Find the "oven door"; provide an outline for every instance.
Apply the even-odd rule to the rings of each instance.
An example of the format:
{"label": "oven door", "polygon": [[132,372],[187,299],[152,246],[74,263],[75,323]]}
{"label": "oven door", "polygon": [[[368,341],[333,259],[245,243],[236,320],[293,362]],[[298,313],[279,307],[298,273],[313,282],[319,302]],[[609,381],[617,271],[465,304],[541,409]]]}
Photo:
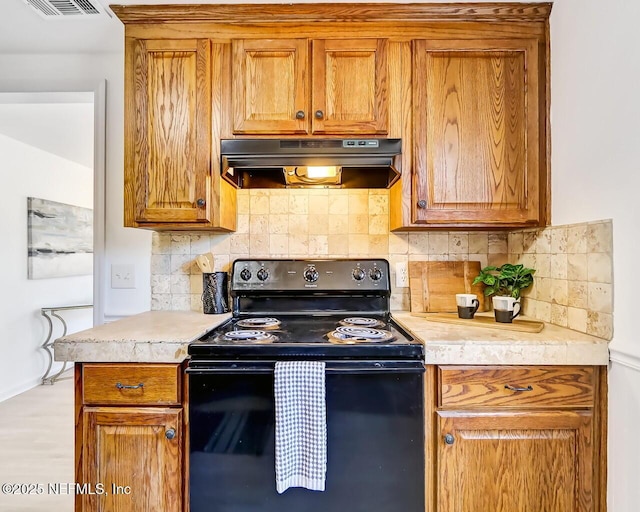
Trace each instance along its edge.
{"label": "oven door", "polygon": [[424,512],[424,459],[423,364],[417,361],[379,362],[343,361],[326,363],[327,439],[327,458],[326,491],[320,492],[292,487],[280,495],[276,491],[275,476],[274,391],[273,362],[191,362],[189,370],[189,467],[191,512],[341,512]]}

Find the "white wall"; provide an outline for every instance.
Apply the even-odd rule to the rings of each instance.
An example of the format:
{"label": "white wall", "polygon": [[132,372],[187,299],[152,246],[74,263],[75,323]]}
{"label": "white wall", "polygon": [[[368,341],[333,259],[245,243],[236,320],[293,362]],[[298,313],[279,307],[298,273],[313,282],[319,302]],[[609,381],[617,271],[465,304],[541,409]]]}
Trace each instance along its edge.
{"label": "white wall", "polygon": [[[0,55],[0,90],[44,90],[48,87],[55,91],[70,81],[81,81],[91,83],[91,90],[97,82],[107,79],[106,101],[107,110],[106,151],[106,223],[105,286],[106,294],[104,307],[106,320],[145,311],[150,309],[150,255],[151,235],[148,231],[123,227],[124,99],[124,51],[117,53],[91,54],[48,54],[34,55],[30,54]],[[110,289],[110,269],[112,264],[133,264],[135,268],[136,289]],[[123,30],[119,41],[124,42]]]}
{"label": "white wall", "polygon": [[609,380],[609,510],[613,512],[635,512],[640,505],[640,487],[638,483],[638,462],[640,458],[640,437],[636,432],[640,419],[640,334],[635,323],[637,312],[634,308],[640,228],[640,210],[638,206],[638,192],[640,185],[640,36],[636,29],[640,14],[640,3],[635,0],[555,0],[551,17],[552,91],[552,224],[561,224],[609,218],[613,219],[614,283],[614,337],[611,343],[612,357]]}
{"label": "white wall", "polygon": [[[91,208],[93,204],[93,173],[91,169],[0,134],[0,153],[2,157],[2,182],[5,193],[0,205],[0,217],[6,220],[0,224],[0,238],[3,242],[3,249],[0,253],[0,274],[3,291],[0,295],[0,389],[0,401],[37,384],[47,367],[48,359],[39,347],[45,340],[49,325],[40,314],[41,307],[92,303],[92,275],[60,278],[31,280],[27,279],[27,196],[36,197]],[[79,311],[65,315],[71,333],[92,326],[92,311]],[[61,335],[61,325],[56,323],[56,335]]]}

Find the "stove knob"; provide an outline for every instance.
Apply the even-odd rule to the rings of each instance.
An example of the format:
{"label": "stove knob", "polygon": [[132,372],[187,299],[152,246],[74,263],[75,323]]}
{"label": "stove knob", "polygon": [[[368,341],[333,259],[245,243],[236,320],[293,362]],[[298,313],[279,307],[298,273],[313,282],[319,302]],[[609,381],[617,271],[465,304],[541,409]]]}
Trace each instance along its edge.
{"label": "stove knob", "polygon": [[375,268],[371,269],[369,274],[370,278],[374,281],[379,281],[382,277],[382,272],[379,268],[373,267]]}
{"label": "stove knob", "polygon": [[358,267],[353,270],[352,274],[353,278],[357,281],[362,281],[365,277],[365,271],[362,269]]}
{"label": "stove knob", "polygon": [[250,280],[251,276],[251,273],[249,269],[245,268],[240,272],[240,276],[242,280],[246,281]]}
{"label": "stove knob", "polygon": [[319,274],[315,267],[311,266],[305,269],[303,273],[304,280],[311,283],[317,281]]}
{"label": "stove knob", "polygon": [[264,268],[260,268],[257,273],[257,278],[261,281],[266,281],[269,276],[269,271]]}

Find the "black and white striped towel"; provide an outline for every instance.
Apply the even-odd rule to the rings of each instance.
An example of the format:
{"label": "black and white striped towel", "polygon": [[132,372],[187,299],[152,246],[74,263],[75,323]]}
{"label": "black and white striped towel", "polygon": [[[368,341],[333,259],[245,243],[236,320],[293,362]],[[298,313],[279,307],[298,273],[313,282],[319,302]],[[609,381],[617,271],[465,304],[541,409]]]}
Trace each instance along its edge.
{"label": "black and white striped towel", "polygon": [[313,361],[286,361],[275,363],[275,408],[276,440],[275,463],[277,492],[282,493],[290,487],[303,487],[311,490],[324,491],[327,460],[327,445],[325,385],[325,363]]}

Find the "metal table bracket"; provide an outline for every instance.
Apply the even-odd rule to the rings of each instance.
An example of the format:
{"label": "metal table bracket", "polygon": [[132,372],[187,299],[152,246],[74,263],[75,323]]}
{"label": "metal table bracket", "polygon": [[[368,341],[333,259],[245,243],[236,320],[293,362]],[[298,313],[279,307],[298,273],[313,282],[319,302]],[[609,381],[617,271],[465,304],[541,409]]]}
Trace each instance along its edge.
{"label": "metal table bracket", "polygon": [[67,368],[68,361],[64,361],[61,369],[54,375],[50,375],[54,360],[53,347],[54,340],[52,340],[53,332],[53,316],[61,322],[63,327],[63,331],[60,337],[67,335],[67,325],[64,319],[59,313],[63,311],[85,309],[93,308],[93,304],[84,304],[82,305],[66,306],[41,308],[41,315],[47,320],[49,328],[47,337],[45,341],[40,347],[45,350],[48,357],[48,366],[46,371],[42,378],[42,384],[49,384],[53,385],[55,382]]}

